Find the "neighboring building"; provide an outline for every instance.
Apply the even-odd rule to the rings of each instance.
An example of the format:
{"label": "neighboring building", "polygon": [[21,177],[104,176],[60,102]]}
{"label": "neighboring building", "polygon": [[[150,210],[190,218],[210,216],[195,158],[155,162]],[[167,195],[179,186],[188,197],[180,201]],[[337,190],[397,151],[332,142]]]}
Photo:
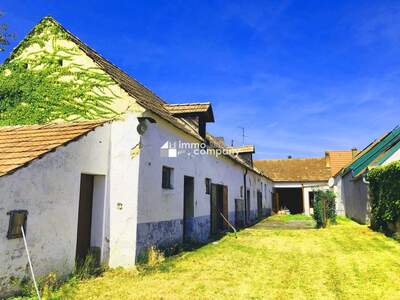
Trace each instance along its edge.
{"label": "neighboring building", "polygon": [[339,172],[336,175],[334,179],[334,188],[337,198],[344,206],[346,216],[363,224],[368,223],[370,219],[370,209],[368,183],[365,179],[365,175],[369,169],[377,166],[386,165],[392,162],[400,159],[400,128],[396,127],[390,132],[375,140],[354,157],[354,159]]}
{"label": "neighboring building", "polygon": [[[311,158],[294,158],[282,159],[260,160],[255,160],[254,165],[273,180],[273,211],[276,212],[283,209],[287,209],[292,213],[299,213],[312,214],[313,210],[314,191],[319,190],[325,190],[329,188],[328,184],[328,180],[338,172],[344,165],[350,161],[356,150],[333,151],[325,151],[325,157]],[[344,212],[341,204],[337,202],[337,210],[338,214],[343,214]]]}
{"label": "neighboring building", "polygon": [[[31,46],[19,52],[22,57],[33,57],[42,50],[50,51],[54,45],[62,45],[70,49],[68,57],[61,64],[73,63],[83,69],[93,70],[112,82],[103,92],[111,97],[110,106],[117,116],[111,119],[96,118],[92,122],[80,118],[70,123],[0,127],[0,295],[10,291],[10,278],[28,276],[26,267],[27,261],[19,225],[25,226],[32,261],[38,277],[54,271],[63,276],[72,271],[76,260],[82,259],[90,249],[96,250],[101,261],[111,266],[132,266],[149,246],[170,247],[183,242],[205,242],[213,235],[229,229],[224,219],[238,226],[248,225],[271,212],[272,181],[252,166],[252,147],[235,150],[225,145],[206,131],[207,122],[215,122],[211,103],[168,104],[135,80],[103,58],[50,18],[45,18],[46,25],[62,31],[62,40],[55,39]],[[39,34],[34,30],[28,36]],[[15,58],[15,50],[11,57]]]}

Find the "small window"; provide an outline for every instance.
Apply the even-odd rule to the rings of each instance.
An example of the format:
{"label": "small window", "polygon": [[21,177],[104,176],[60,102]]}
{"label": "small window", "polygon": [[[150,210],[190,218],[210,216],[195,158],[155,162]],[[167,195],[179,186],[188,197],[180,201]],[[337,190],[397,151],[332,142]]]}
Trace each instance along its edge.
{"label": "small window", "polygon": [[172,182],[172,178],[173,168],[168,167],[164,166],[163,165],[162,172],[162,188],[165,189],[173,189]]}
{"label": "small window", "polygon": [[240,186],[240,197],[243,198],[243,186]]}
{"label": "small window", "polygon": [[211,192],[211,179],[209,178],[205,178],[206,194],[210,194]]}
{"label": "small window", "polygon": [[7,236],[8,239],[13,239],[20,238],[22,237],[22,233],[21,226],[23,227],[25,233],[26,231],[26,225],[28,212],[25,210],[15,210],[7,213],[10,217],[9,222],[9,226]]}

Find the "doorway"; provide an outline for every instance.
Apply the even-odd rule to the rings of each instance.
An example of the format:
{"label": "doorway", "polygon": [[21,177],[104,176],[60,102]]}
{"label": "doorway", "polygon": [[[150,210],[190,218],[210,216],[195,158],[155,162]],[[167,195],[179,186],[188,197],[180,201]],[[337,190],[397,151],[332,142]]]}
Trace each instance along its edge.
{"label": "doorway", "polygon": [[193,229],[194,207],[194,178],[189,176],[184,176],[184,203],[183,226],[183,242],[191,242],[193,238],[192,239]]}
{"label": "doorway", "polygon": [[278,210],[287,209],[289,210],[291,214],[299,214],[304,212],[303,203],[303,195],[302,188],[276,188],[275,190],[276,194],[278,194],[277,198],[279,199],[278,204],[279,205]]}
{"label": "doorway", "polygon": [[228,187],[223,185],[216,184],[212,184],[211,189],[211,201],[210,205],[211,211],[210,210],[211,228],[211,234],[216,234],[220,232],[225,231],[228,227],[224,218],[228,219]]}
{"label": "doorway", "polygon": [[106,176],[102,175],[97,175],[81,174],[80,181],[79,206],[78,215],[77,237],[76,252],[76,262],[82,263],[90,251],[95,257],[96,263],[100,264],[102,257],[102,253],[104,236],[104,228],[105,196]]}
{"label": "doorway", "polygon": [[257,206],[258,218],[261,218],[263,214],[262,207],[263,209],[262,204],[262,192],[258,190],[257,193]]}
{"label": "doorway", "polygon": [[90,250],[91,232],[92,213],[93,201],[93,196],[94,176],[86,174],[81,174],[80,187],[79,201],[78,222],[77,236],[76,253],[76,262],[83,262]]}

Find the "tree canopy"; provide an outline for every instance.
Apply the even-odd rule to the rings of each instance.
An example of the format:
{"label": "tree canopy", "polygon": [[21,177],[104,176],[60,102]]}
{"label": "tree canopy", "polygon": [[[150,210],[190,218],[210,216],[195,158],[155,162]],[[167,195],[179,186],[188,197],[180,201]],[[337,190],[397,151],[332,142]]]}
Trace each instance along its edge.
{"label": "tree canopy", "polygon": [[[5,50],[5,47],[9,44],[9,40],[13,38],[14,36],[14,34],[10,33],[7,24],[3,23],[0,21],[0,52]],[[0,20],[4,15],[4,13],[0,11]]]}

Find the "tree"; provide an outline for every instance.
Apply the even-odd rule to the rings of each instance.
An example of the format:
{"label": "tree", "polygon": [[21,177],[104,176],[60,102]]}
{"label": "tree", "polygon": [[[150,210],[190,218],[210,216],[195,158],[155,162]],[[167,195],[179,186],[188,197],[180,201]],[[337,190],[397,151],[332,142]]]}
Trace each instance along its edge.
{"label": "tree", "polygon": [[[14,36],[14,34],[10,33],[8,30],[8,25],[4,23],[0,23],[0,52],[4,51],[6,46],[9,44],[9,40],[13,38]],[[4,13],[0,11],[0,18],[4,16]]]}

